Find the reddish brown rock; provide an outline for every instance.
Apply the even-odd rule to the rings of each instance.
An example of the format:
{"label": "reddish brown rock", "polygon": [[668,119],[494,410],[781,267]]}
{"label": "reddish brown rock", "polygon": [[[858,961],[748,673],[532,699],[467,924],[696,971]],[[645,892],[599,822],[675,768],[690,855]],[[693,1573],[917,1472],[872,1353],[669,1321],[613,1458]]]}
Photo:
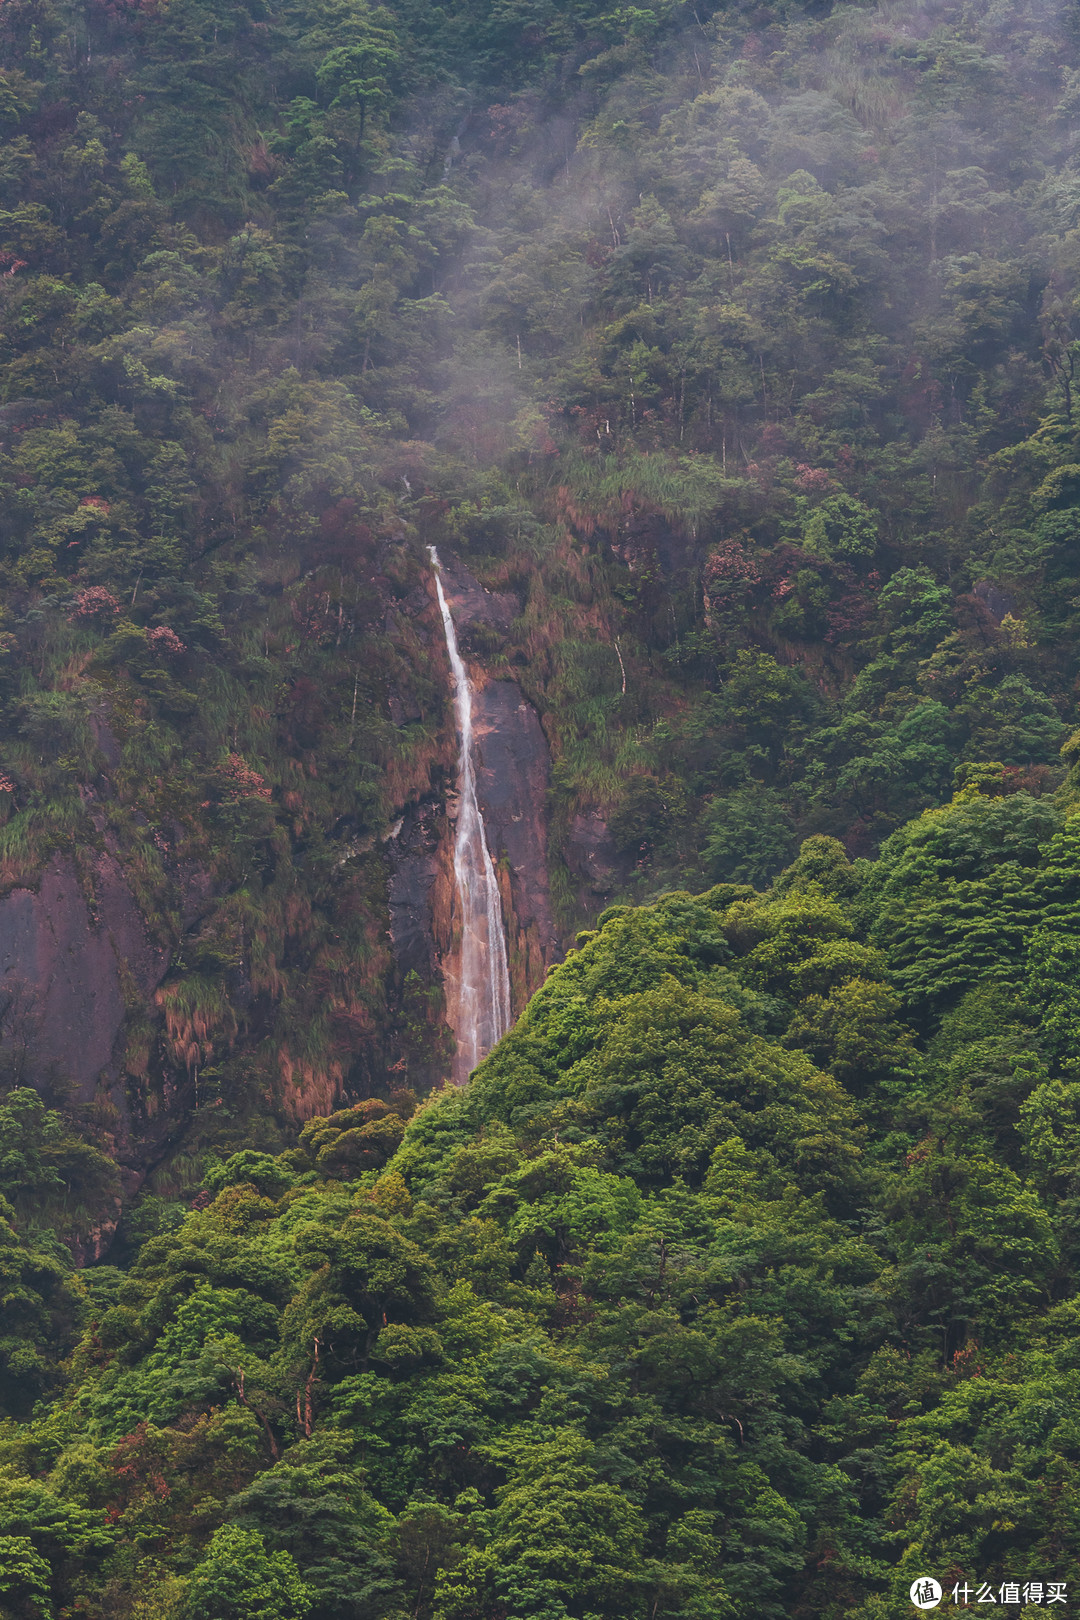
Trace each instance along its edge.
{"label": "reddish brown rock", "polygon": [[[478,792],[490,852],[496,865],[507,931],[513,1014],[517,1016],[561,952],[552,914],[547,862],[547,799],[550,782],[550,753],[539,719],[514,681],[484,679],[482,664],[489,631],[498,640],[521,611],[513,594],[486,591],[456,558],[440,559],[444,589],[474,685],[473,712]],[[397,996],[410,972],[425,980],[452,972],[455,941],[453,929],[453,823],[457,796],[445,786],[453,781],[456,752],[447,737],[431,787],[440,796],[408,808],[387,847],[390,927],[396,965]],[[482,630],[475,650],[470,644],[470,631]]]}
{"label": "reddish brown rock", "polygon": [[537,715],[514,681],[491,681],[474,694],[478,792],[493,861],[509,870],[509,894],[502,895],[509,939],[514,1015],[518,1014],[561,953],[552,914],[547,858],[547,797],[550,784],[550,752]]}
{"label": "reddish brown rock", "polygon": [[56,857],[45,870],[37,890],[15,889],[0,901],[0,984],[4,991],[3,1043],[18,1054],[23,1075],[31,1083],[59,1079],[70,1085],[75,1099],[91,1101],[103,1081],[107,1090],[117,1077],[114,1052],[126,1011],[125,992],[147,998],[166,972],[167,952],[153,942],[117,861],[103,852],[93,857],[87,876],[81,879],[71,858]]}
{"label": "reddish brown rock", "polygon": [[463,565],[453,557],[446,558],[440,555],[440,568],[445,592],[459,638],[475,624],[488,624],[498,631],[506,631],[522,609],[517,597],[511,593],[489,591],[478,583]]}
{"label": "reddish brown rock", "polygon": [[600,811],[580,812],[573,818],[565,852],[568,868],[587,893],[599,900],[609,896],[626,882],[631,866],[629,859],[619,853],[607,823]]}

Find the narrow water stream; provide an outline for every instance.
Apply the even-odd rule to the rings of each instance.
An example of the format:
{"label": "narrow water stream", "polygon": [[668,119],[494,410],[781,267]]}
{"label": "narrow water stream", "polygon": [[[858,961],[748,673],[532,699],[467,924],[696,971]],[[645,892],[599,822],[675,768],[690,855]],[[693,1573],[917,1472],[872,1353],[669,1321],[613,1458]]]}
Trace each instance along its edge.
{"label": "narrow water stream", "polygon": [[454,873],[461,943],[456,979],[448,972],[448,1015],[458,1043],[453,1077],[459,1085],[506,1032],[510,1023],[510,980],[501,900],[477,794],[473,755],[472,689],[458,647],[455,628],[443,588],[436,547],[429,547],[453,680],[455,717],[459,743],[458,772],[458,805],[454,842]]}

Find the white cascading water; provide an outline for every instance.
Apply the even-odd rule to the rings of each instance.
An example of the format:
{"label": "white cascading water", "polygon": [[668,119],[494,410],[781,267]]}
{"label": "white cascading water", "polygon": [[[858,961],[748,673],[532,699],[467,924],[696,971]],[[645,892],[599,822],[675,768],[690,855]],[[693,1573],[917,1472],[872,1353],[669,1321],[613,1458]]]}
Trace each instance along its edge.
{"label": "white cascading water", "polygon": [[461,936],[458,980],[449,1011],[458,1049],[454,1080],[461,1084],[510,1026],[510,982],[501,900],[477,795],[473,755],[472,690],[459,652],[455,628],[442,585],[437,548],[429,547],[453,680],[455,717],[459,741],[458,776],[458,806],[454,845],[454,872]]}

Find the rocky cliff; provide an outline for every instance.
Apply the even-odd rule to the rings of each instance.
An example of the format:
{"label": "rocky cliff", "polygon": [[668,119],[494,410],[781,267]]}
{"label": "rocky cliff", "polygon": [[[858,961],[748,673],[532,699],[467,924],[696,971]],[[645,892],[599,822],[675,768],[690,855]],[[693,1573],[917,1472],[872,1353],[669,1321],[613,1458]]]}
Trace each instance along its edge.
{"label": "rocky cliff", "polygon": [[[562,952],[551,904],[546,807],[551,775],[550,752],[538,715],[515,681],[489,676],[474,649],[497,641],[517,617],[521,606],[511,593],[486,591],[460,562],[452,558],[443,565],[444,586],[473,682],[478,788],[490,849],[497,866],[507,929],[514,1014],[519,1012]],[[453,828],[446,798],[453,797],[453,764],[441,766],[439,783],[419,803],[406,807],[388,845],[389,866],[388,896],[398,995],[404,1001],[409,982],[436,985],[455,946],[451,921]],[[438,1044],[436,1060],[418,1078],[429,1083],[444,1077],[446,1038]]]}
{"label": "rocky cliff", "polygon": [[[286,864],[258,821],[269,791],[236,754],[228,756],[216,798],[196,808],[196,821],[222,815],[251,846],[249,879],[239,883],[207,843],[204,860],[175,854],[184,841],[167,815],[156,826],[140,817],[118,832],[102,811],[115,810],[125,744],[123,715],[93,714],[97,772],[83,831],[0,897],[0,1054],[11,1077],[81,1108],[111,1147],[129,1194],[159,1165],[186,1154],[235,1112],[238,1139],[267,1130],[266,1117],[296,1118],[404,1084],[420,1093],[446,1080],[454,1051],[441,986],[452,953],[452,812],[455,749],[448,671],[435,625],[429,579],[422,578],[387,613],[387,634],[409,655],[383,700],[397,738],[414,739],[411,756],[399,745],[387,794],[394,817],[379,833],[353,834],[348,817],[335,824],[326,862],[313,873],[294,856]],[[477,781],[507,927],[514,1013],[519,1012],[562,950],[551,901],[548,861],[549,748],[539,717],[497,653],[522,609],[514,593],[489,591],[453,556],[446,564],[446,590],[475,688]],[[281,801],[295,810],[299,852],[306,840],[304,780],[318,782],[319,761],[298,727],[296,784]],[[279,1035],[294,983],[309,997],[307,1015],[294,1014],[291,1034]],[[320,699],[305,694],[304,723]],[[154,884],[146,884],[147,851],[154,861]],[[357,942],[349,950],[342,933],[347,921]]]}

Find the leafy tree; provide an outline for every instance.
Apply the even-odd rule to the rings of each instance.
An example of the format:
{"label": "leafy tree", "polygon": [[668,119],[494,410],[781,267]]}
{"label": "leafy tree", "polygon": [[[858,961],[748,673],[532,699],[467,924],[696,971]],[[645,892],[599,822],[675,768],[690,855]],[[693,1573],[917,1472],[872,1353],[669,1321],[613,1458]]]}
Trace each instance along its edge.
{"label": "leafy tree", "polygon": [[641,1586],[644,1530],[639,1511],[618,1488],[599,1477],[589,1465],[587,1445],[574,1430],[555,1435],[549,1443],[520,1463],[499,1495],[486,1547],[467,1555],[459,1569],[442,1580],[435,1613],[445,1617],[475,1615],[495,1606],[553,1616],[618,1615],[638,1611],[637,1593]]}
{"label": "leafy tree", "polygon": [[706,812],[707,840],[704,847],[704,857],[709,875],[716,881],[744,882],[762,886],[784,864],[792,849],[793,837],[790,820],[777,793],[760,784],[751,784],[716,802]]}
{"label": "leafy tree", "polygon": [[300,1578],[293,1560],[286,1552],[268,1553],[259,1533],[236,1526],[225,1526],[215,1532],[206,1553],[193,1572],[184,1597],[183,1612],[186,1620],[273,1620],[302,1620],[312,1606],[312,1595]]}
{"label": "leafy tree", "polygon": [[15,1225],[13,1208],[4,1200],[0,1200],[0,1280],[4,1286],[0,1301],[0,1363],[4,1371],[3,1408],[8,1415],[28,1416],[34,1402],[59,1382],[59,1363],[74,1343],[83,1322],[84,1300],[66,1257],[21,1239]]}
{"label": "leafy tree", "polygon": [[55,1227],[61,1237],[74,1237],[96,1218],[112,1214],[118,1202],[119,1180],[116,1170],[106,1154],[65,1125],[59,1113],[46,1107],[35,1090],[17,1086],[0,1104],[0,1189],[24,1219]]}
{"label": "leafy tree", "polygon": [[878,528],[874,513],[858,500],[848,495],[838,495],[830,497],[814,510],[807,522],[804,531],[804,542],[809,550],[837,558],[871,556],[876,549]]}
{"label": "leafy tree", "polygon": [[392,1522],[390,1515],[365,1489],[362,1475],[342,1465],[334,1446],[324,1438],[294,1445],[284,1460],[255,1478],[229,1505],[237,1526],[258,1531],[274,1554],[284,1553],[294,1561],[312,1598],[315,1614],[362,1613],[394,1593],[397,1588],[389,1552],[385,1545]]}
{"label": "leafy tree", "polygon": [[1031,928],[1038,920],[1037,890],[1028,874],[1038,865],[1041,845],[1056,830],[1057,816],[1052,806],[1021,793],[1003,798],[988,798],[966,789],[950,807],[926,815],[889,841],[875,883],[880,899],[872,937],[886,949],[897,981],[917,1006],[938,1003],[990,976],[1007,983],[1015,978]]}

